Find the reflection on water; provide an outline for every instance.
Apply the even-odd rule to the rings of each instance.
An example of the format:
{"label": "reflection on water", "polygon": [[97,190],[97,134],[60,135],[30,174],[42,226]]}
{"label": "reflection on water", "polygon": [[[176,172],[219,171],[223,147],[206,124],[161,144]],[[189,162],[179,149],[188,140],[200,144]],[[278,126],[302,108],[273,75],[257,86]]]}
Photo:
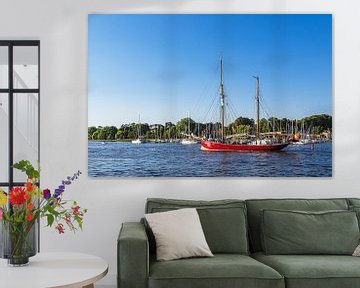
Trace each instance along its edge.
{"label": "reflection on water", "polygon": [[332,143],[317,144],[313,146],[309,145],[297,145],[289,146],[282,151],[274,152],[205,152],[200,150],[200,145],[186,145],[170,143],[157,144],[147,143],[138,145],[120,142],[107,142],[105,146],[102,142],[89,141],[88,148],[88,174],[95,177],[110,176],[142,177],[169,176],[178,176],[193,177],[197,176],[214,177],[234,176],[287,177],[332,177]]}

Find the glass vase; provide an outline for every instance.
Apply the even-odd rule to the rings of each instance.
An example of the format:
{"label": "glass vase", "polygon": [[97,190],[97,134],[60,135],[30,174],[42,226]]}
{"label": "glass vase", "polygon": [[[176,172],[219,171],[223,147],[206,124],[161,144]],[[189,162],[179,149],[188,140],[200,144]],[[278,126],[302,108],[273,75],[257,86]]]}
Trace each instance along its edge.
{"label": "glass vase", "polygon": [[8,266],[23,266],[28,265],[29,257],[36,255],[37,250],[36,223],[30,227],[28,222],[14,222],[0,221],[1,228],[0,257],[8,260]]}

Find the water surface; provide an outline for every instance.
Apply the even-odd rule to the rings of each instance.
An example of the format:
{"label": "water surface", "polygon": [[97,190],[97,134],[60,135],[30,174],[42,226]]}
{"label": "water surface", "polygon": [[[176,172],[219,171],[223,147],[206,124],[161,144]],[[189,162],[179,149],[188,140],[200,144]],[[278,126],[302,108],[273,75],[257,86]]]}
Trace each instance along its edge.
{"label": "water surface", "polygon": [[332,177],[332,143],[327,143],[312,145],[292,145],[279,152],[205,152],[200,150],[200,144],[184,145],[177,143],[146,143],[137,145],[126,142],[106,142],[106,145],[96,141],[88,141],[88,170],[89,176],[98,177],[108,176],[127,177],[210,177],[222,177],[226,176],[247,177],[255,176],[262,177]]}

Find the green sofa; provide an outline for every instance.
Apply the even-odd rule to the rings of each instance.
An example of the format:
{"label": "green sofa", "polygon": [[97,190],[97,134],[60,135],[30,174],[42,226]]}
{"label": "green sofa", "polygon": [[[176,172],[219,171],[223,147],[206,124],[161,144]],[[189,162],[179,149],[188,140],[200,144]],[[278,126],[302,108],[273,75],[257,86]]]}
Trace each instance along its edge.
{"label": "green sofa", "polygon": [[[359,237],[359,225],[356,217],[360,210],[360,199],[272,199],[203,201],[160,199],[147,199],[145,213],[163,212],[176,209],[192,207],[197,209],[206,240],[215,257],[185,259],[159,262],[155,260],[156,246],[153,234],[144,221],[133,223],[123,223],[118,240],[118,288],[209,288],[213,287],[232,288],[322,288],[353,288],[360,287],[360,257],[351,256],[351,250],[356,247]],[[324,223],[330,227],[338,227],[346,232],[355,230],[345,241],[338,235],[321,240],[317,243],[316,233],[324,229]],[[319,223],[319,231],[310,232],[302,229],[311,229],[311,223]],[[284,231],[285,239],[279,239],[277,235],[278,231]],[[302,234],[309,239],[305,243],[300,239]],[[288,225],[298,220],[304,225]],[[264,226],[275,228],[265,233]],[[287,253],[287,249],[294,251],[294,255]],[[279,249],[279,243],[284,245],[284,250]],[[318,256],[314,251],[320,248]],[[296,211],[309,211],[299,213]],[[279,251],[274,253],[268,251]]]}

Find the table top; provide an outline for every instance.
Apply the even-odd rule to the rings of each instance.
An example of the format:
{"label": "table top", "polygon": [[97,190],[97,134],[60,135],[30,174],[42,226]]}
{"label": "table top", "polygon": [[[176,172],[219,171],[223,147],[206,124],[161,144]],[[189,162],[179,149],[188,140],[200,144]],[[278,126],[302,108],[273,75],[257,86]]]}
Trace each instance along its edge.
{"label": "table top", "polygon": [[5,259],[0,259],[0,286],[8,288],[36,288],[55,287],[72,288],[86,286],[98,281],[106,275],[108,271],[108,265],[106,261],[99,257],[85,254],[64,252],[58,252],[54,253],[39,253],[30,259],[28,266],[18,267],[9,267]]}

